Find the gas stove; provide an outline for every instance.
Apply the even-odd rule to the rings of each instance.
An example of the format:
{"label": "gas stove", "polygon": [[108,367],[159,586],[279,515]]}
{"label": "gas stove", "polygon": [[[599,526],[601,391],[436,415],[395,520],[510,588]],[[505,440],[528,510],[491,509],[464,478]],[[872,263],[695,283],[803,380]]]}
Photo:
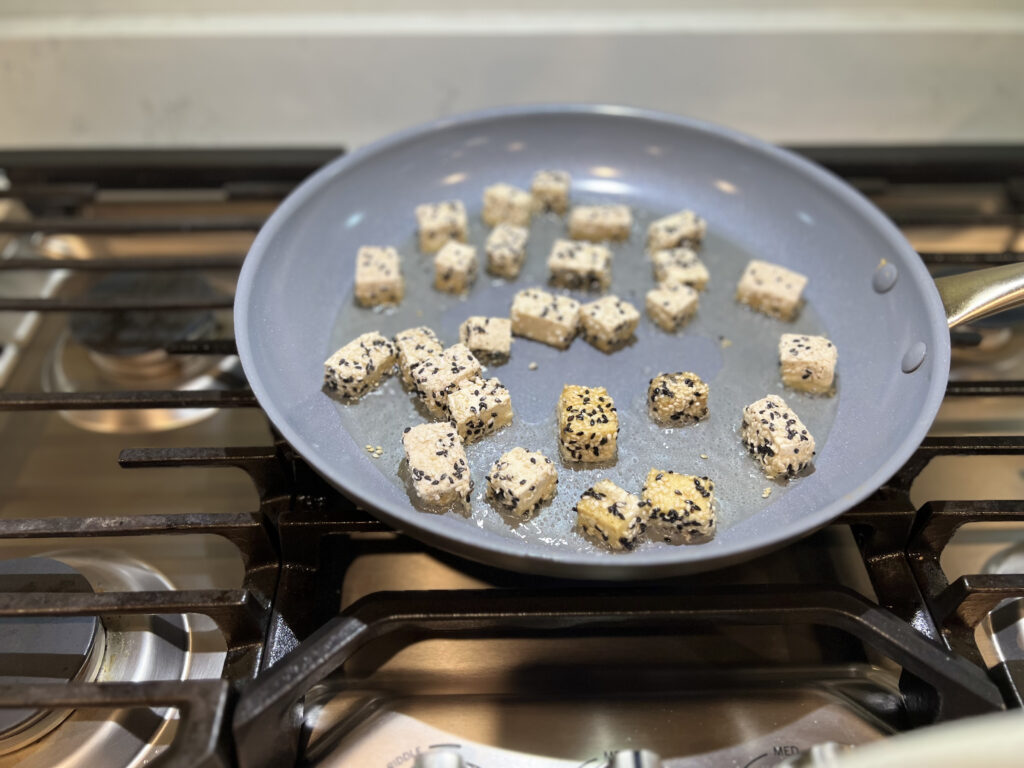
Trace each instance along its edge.
{"label": "gas stove", "polygon": [[[785,763],[821,764],[833,750],[881,740],[911,728],[1024,705],[1024,315],[1013,312],[955,333],[953,372],[941,414],[916,455],[885,487],[833,525],[779,552],[722,571],[643,584],[574,583],[508,573],[439,553],[383,525],[322,482],[273,431],[245,384],[234,350],[230,309],[237,268],[262,221],[295,184],[341,150],[0,153],[0,285],[0,624],[0,766],[365,766],[372,768],[463,766],[767,766]],[[1024,254],[1024,148],[836,148],[801,149],[857,186],[895,219],[935,273],[1020,260]]]}

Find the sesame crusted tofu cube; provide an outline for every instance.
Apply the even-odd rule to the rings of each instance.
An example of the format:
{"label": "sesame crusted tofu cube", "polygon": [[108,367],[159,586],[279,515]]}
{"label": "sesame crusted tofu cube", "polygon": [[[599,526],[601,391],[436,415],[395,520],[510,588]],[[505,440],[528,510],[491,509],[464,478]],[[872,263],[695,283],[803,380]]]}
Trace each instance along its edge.
{"label": "sesame crusted tofu cube", "polygon": [[736,298],[739,302],[767,315],[783,320],[793,320],[800,306],[802,292],[808,281],[806,276],[772,263],[753,259],[747,266],[737,286]]}
{"label": "sesame crusted tofu cube", "polygon": [[691,210],[684,210],[656,220],[651,223],[648,228],[647,244],[649,249],[653,251],[700,244],[706,232],[706,221]]}
{"label": "sesame crusted tofu cube", "polygon": [[325,361],[325,387],[331,393],[341,398],[357,398],[379,385],[382,380],[392,369],[396,360],[396,350],[391,341],[375,331],[361,335],[339,349]]}
{"label": "sesame crusted tofu cube", "polygon": [[552,212],[560,214],[564,214],[568,208],[571,178],[569,172],[554,170],[541,170],[534,173],[531,189],[535,210],[542,212]]}
{"label": "sesame crusted tofu cube", "polygon": [[614,550],[631,550],[647,527],[646,508],[635,495],[629,493],[607,479],[603,479],[584,492],[574,508],[577,516],[577,523],[583,534],[596,543],[606,546]]}
{"label": "sesame crusted tofu cube", "polygon": [[518,292],[515,296],[510,312],[513,333],[560,349],[567,349],[577,332],[581,303],[569,297],[553,295],[536,287]]}
{"label": "sesame crusted tofu cube", "polygon": [[485,380],[480,376],[460,382],[448,396],[447,407],[451,422],[456,428],[461,438],[467,443],[472,443],[497,431],[512,422],[513,412],[509,390],[496,378]]}
{"label": "sesame crusted tofu cube", "polygon": [[385,304],[399,304],[404,296],[404,281],[401,270],[401,261],[397,250],[391,247],[364,246],[357,251],[356,262],[354,292],[358,303],[363,306],[375,306]]}
{"label": "sesame crusted tofu cube", "polygon": [[772,478],[779,476],[793,477],[809,465],[815,453],[815,442],[813,437],[794,411],[779,396],[770,394],[744,408],[741,429],[741,434],[744,445],[760,464],[767,477]]}
{"label": "sesame crusted tofu cube", "polygon": [[597,290],[605,290],[611,284],[611,269],[612,255],[610,250],[604,246],[563,239],[559,239],[554,242],[548,260],[548,265],[550,272],[550,282],[554,285],[572,289]]}
{"label": "sesame crusted tofu cube", "polygon": [[447,398],[460,382],[481,375],[481,364],[464,344],[456,344],[441,352],[423,359],[412,373],[413,385],[418,395],[430,413],[436,416],[447,417]]}
{"label": "sesame crusted tofu cube", "polygon": [[477,260],[475,247],[452,241],[448,241],[437,253],[434,259],[435,271],[434,287],[438,290],[449,293],[458,294],[467,292],[475,281],[477,273]]}
{"label": "sesame crusted tofu cube", "polygon": [[487,495],[498,506],[513,514],[526,518],[533,514],[543,504],[553,499],[557,491],[558,474],[554,463],[540,452],[531,452],[521,447],[516,447],[501,456],[492,466],[487,476]]}
{"label": "sesame crusted tofu cube", "polygon": [[648,392],[648,412],[653,421],[666,426],[679,426],[701,420],[707,416],[709,387],[697,374],[690,372],[660,374],[650,380]]}
{"label": "sesame crusted tofu cube", "polygon": [[505,183],[500,183],[484,188],[482,218],[485,224],[492,227],[504,223],[524,227],[528,226],[532,215],[532,198],[529,192]]}
{"label": "sesame crusted tofu cube", "polygon": [[462,441],[453,427],[446,423],[430,423],[406,428],[403,435],[403,445],[415,494],[421,503],[432,506],[446,506],[469,503],[472,487],[471,477]]}
{"label": "sesame crusted tofu cube", "polygon": [[632,227],[633,220],[630,208],[625,205],[614,204],[604,205],[574,206],[569,215],[568,225],[570,238],[597,242],[608,241],[620,241],[628,238]]}
{"label": "sesame crusted tofu cube", "polygon": [[613,400],[604,387],[589,387],[574,385],[565,385],[558,401],[559,445],[562,459],[567,462],[597,463],[613,460],[616,455],[619,420]]}
{"label": "sesame crusted tofu cube", "polygon": [[526,228],[507,224],[500,224],[491,231],[486,241],[485,248],[487,259],[487,269],[491,274],[509,279],[513,279],[517,277],[525,261],[526,255],[526,245],[529,233]]}
{"label": "sesame crusted tofu cube", "polygon": [[651,320],[664,330],[671,332],[687,322],[697,312],[699,301],[698,291],[687,285],[662,285],[646,293],[646,308]]}
{"label": "sesame crusted tofu cube", "polygon": [[464,321],[460,327],[459,333],[460,339],[478,359],[489,363],[498,364],[506,362],[509,358],[511,342],[511,319],[499,317],[471,316]]}
{"label": "sesame crusted tofu cube", "polygon": [[426,253],[436,252],[449,240],[466,242],[468,230],[468,220],[465,208],[462,202],[458,200],[443,201],[445,202],[423,204],[416,207],[415,212],[418,224],[419,242],[420,250]]}
{"label": "sesame crusted tofu cube", "polygon": [[695,544],[709,541],[714,537],[716,529],[714,482],[707,477],[681,474],[666,470],[651,469],[646,477],[641,494],[642,501],[646,504],[648,517],[648,534],[651,539],[663,541],[670,544]]}
{"label": "sesame crusted tofu cube", "polygon": [[413,383],[412,374],[415,368],[422,360],[443,351],[443,346],[433,330],[425,326],[421,326],[404,330],[395,335],[394,342],[398,357],[398,364],[404,384],[411,387]]}
{"label": "sesame crusted tofu cube", "polygon": [[833,394],[832,386],[837,358],[837,350],[834,344],[825,337],[793,334],[782,334],[779,344],[779,353],[781,376],[784,385],[793,389],[814,394]]}
{"label": "sesame crusted tofu cube", "polygon": [[605,352],[611,352],[621,347],[633,336],[639,321],[640,314],[632,304],[611,295],[583,305],[580,311],[580,322],[584,339],[597,348]]}
{"label": "sesame crusted tofu cube", "polygon": [[652,252],[652,259],[655,278],[660,284],[675,285],[688,285],[699,291],[704,290],[709,279],[709,274],[707,268],[695,252],[689,248],[681,247]]}

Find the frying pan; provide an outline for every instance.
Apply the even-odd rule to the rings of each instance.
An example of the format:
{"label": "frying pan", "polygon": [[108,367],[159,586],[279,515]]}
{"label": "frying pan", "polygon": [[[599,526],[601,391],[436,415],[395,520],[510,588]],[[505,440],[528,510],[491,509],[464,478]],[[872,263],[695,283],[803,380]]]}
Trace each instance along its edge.
{"label": "frying pan", "polygon": [[[866,497],[900,468],[924,437],[944,396],[950,356],[948,327],[1024,301],[1024,268],[1016,264],[934,282],[916,253],[884,215],[845,183],[793,154],[731,130],[665,114],[607,106],[553,105],[500,109],[447,119],[392,136],[332,162],[305,181],[274,212],[255,240],[240,274],[234,310],[238,352],[252,389],[273,423],[306,461],[341,491],[392,526],[450,552],[508,569],[573,578],[626,579],[660,577],[718,567],[755,556],[819,528]],[[653,281],[643,248],[646,221],[685,207],[696,210],[709,221],[703,255],[712,276],[696,319],[676,335],[663,333],[644,317],[634,345],[608,356],[577,339],[566,353],[517,338],[509,364],[492,370],[511,390],[517,419],[512,426],[467,448],[477,494],[469,513],[434,514],[414,508],[403,480],[401,429],[424,419],[395,378],[354,406],[339,405],[321,392],[323,360],[342,343],[372,328],[390,336],[407,326],[430,324],[448,345],[457,341],[458,324],[470,314],[506,315],[514,291],[544,282],[544,256],[565,222],[549,214],[533,224],[525,273],[510,283],[483,274],[465,299],[437,293],[430,288],[431,257],[416,250],[413,210],[418,203],[458,198],[466,203],[472,223],[469,241],[481,248],[486,234],[478,219],[483,187],[501,181],[528,188],[532,172],[545,167],[571,172],[573,202],[626,202],[639,219],[630,242],[615,247],[612,291],[640,306]],[[601,551],[574,532],[571,508],[580,491],[604,475],[636,493],[649,466],[711,476],[717,484],[721,519],[715,540],[695,547],[650,543],[624,555]],[[486,467],[516,443],[556,457],[554,407],[564,383],[606,386],[617,402],[622,423],[617,464],[583,471],[560,466],[559,493],[552,505],[524,524],[504,518],[482,498]],[[741,407],[771,392],[782,395],[809,426],[819,445],[812,473],[788,483],[769,483],[743,451],[738,435]],[[839,349],[837,396],[814,399],[781,388],[775,352],[779,334],[792,331],[826,333]],[[749,257],[767,259],[807,275],[806,304],[798,320],[788,324],[756,314],[732,301],[736,281]],[[661,431],[644,416],[644,392],[650,375],[692,369],[709,381],[711,417],[694,427]],[[352,297],[354,252],[363,244],[394,244],[402,253],[408,296],[399,308],[382,312],[355,308]],[[383,447],[380,459],[367,452],[366,445]]]}

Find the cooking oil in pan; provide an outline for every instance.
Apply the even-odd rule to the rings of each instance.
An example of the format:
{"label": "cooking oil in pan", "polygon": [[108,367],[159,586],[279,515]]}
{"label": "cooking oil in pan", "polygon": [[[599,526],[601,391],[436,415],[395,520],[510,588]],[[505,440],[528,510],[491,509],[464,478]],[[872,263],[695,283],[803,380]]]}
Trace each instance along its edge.
{"label": "cooking oil in pan", "polygon": [[[643,315],[633,343],[608,355],[577,338],[565,352],[526,339],[514,338],[510,362],[486,369],[485,375],[498,377],[511,392],[515,417],[512,426],[465,448],[474,483],[471,508],[437,513],[464,518],[466,523],[529,542],[578,551],[595,547],[575,531],[574,504],[584,490],[604,476],[637,494],[650,467],[710,477],[715,481],[719,507],[719,533],[770,505],[784,503],[788,488],[802,480],[769,482],[743,447],[739,434],[742,407],[770,393],[781,395],[808,426],[821,451],[836,415],[838,399],[802,395],[781,386],[776,350],[781,333],[827,334],[814,306],[805,305],[796,321],[785,323],[764,316],[734,302],[735,287],[748,260],[766,256],[748,252],[711,230],[699,252],[711,275],[696,316],[675,334],[665,333],[651,322],[644,311],[645,293],[656,285],[643,241],[648,223],[658,216],[634,208],[635,226],[629,242],[614,244],[612,293],[634,304]],[[433,290],[433,255],[419,253],[414,236],[399,244],[406,281],[406,297],[399,307],[371,311],[355,305],[349,288],[332,333],[329,352],[361,333],[377,330],[389,337],[406,328],[425,324],[435,330],[445,345],[457,343],[459,325],[470,315],[507,316],[515,292],[535,285],[588,302],[598,295],[547,288],[547,255],[555,238],[566,236],[564,220],[554,216],[536,217],[531,228],[527,259],[519,278],[509,282],[486,274],[483,246],[488,230],[471,218],[469,242],[477,247],[482,271],[467,297],[450,296]],[[612,465],[573,467],[560,462],[557,446],[556,403],[565,383],[607,387],[619,411],[618,459]],[[377,470],[404,489],[402,429],[426,420],[398,377],[391,377],[384,385],[355,404],[337,405],[343,425],[358,446],[371,445]],[[513,520],[490,505],[485,496],[486,472],[499,455],[518,445],[547,454],[559,467],[558,496],[528,521]],[[709,384],[709,417],[695,425],[666,430],[653,423],[646,413],[648,380],[661,372],[694,371]],[[665,547],[663,543],[645,543],[641,547]]]}

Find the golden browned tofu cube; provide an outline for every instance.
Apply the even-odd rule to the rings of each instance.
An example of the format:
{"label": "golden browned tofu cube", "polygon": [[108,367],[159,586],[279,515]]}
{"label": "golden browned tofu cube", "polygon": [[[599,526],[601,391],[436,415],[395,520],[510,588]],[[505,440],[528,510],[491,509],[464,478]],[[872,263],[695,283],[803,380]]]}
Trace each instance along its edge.
{"label": "golden browned tofu cube", "polygon": [[616,456],[619,421],[614,402],[604,387],[589,387],[574,385],[565,385],[558,402],[559,436],[560,454],[566,462],[598,463],[612,460]]}
{"label": "golden browned tofu cube", "polygon": [[708,477],[681,474],[666,470],[650,469],[640,495],[647,508],[649,537],[672,544],[692,544],[705,542],[713,538],[716,530],[715,485]]}

